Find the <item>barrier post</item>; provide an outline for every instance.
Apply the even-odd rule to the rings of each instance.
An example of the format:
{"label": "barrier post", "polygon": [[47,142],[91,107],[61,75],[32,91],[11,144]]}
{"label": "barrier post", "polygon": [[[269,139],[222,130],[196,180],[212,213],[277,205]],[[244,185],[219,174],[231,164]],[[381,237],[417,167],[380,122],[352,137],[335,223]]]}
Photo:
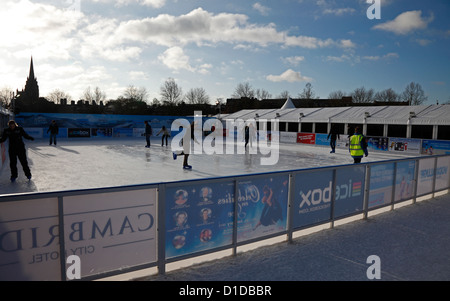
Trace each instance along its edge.
{"label": "barrier post", "polygon": [[166,209],[165,206],[166,192],[166,188],[165,184],[158,185],[157,202],[158,221],[157,238],[158,245],[157,247],[158,257],[158,261],[157,265],[158,269],[158,274],[165,275],[165,233],[166,235],[165,219],[166,215],[165,214]]}
{"label": "barrier post", "polygon": [[419,166],[419,159],[414,160],[416,161],[415,173],[414,180],[413,200],[413,204],[415,204],[416,203],[417,195],[418,182]]}
{"label": "barrier post", "polygon": [[288,243],[292,243],[292,239],[293,235],[292,226],[293,213],[294,209],[293,210],[294,202],[295,181],[295,176],[291,173],[289,175],[289,188],[288,198],[287,219],[287,235]]}
{"label": "barrier post", "polygon": [[363,201],[363,220],[367,220],[368,216],[368,206],[370,190],[370,175],[371,169],[370,165],[366,165],[365,174],[364,192]]}
{"label": "barrier post", "polygon": [[232,255],[235,256],[237,255],[237,238],[238,218],[238,208],[239,196],[238,179],[234,178],[235,189],[234,190],[234,205],[233,224],[232,244],[233,251],[232,249]]}
{"label": "barrier post", "polygon": [[397,173],[397,161],[395,161],[394,164],[394,168],[393,181],[392,185],[393,185],[392,189],[391,200],[391,211],[394,210],[395,198],[396,189]]}
{"label": "barrier post", "polygon": [[63,197],[62,196],[58,196],[58,227],[59,235],[58,233],[60,244],[59,242],[60,263],[61,281],[66,281],[66,265],[65,246],[65,242],[64,221],[63,199]]}
{"label": "barrier post", "polygon": [[334,211],[335,207],[336,191],[336,179],[337,169],[333,169],[332,182],[333,183],[332,188],[331,203],[330,218],[331,222],[330,223],[330,228],[333,229],[334,227]]}
{"label": "barrier post", "polygon": [[436,182],[437,166],[437,161],[438,157],[435,157],[434,164],[433,174],[432,191],[432,198],[436,197],[435,196],[436,187],[435,187]]}

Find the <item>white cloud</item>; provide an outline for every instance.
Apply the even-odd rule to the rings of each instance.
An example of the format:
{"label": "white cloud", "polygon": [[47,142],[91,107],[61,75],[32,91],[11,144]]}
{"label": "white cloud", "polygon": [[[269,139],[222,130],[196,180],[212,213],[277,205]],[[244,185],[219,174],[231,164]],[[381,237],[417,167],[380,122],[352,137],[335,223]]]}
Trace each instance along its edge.
{"label": "white cloud", "polygon": [[434,17],[432,14],[427,18],[422,18],[422,11],[417,10],[415,11],[411,11],[405,12],[399,15],[393,20],[380,24],[374,26],[373,29],[377,29],[392,32],[398,35],[405,35],[410,33],[416,30],[419,30],[427,28],[428,24],[433,21]]}
{"label": "white cloud", "polygon": [[248,23],[248,16],[241,14],[222,13],[215,15],[201,8],[197,8],[184,15],[176,16],[165,14],[158,15],[158,17],[133,20],[121,23],[118,27],[114,36],[117,42],[125,42],[127,41],[145,43],[152,43],[169,47],[185,45],[189,43],[195,43],[198,45],[221,43],[220,42],[243,45],[244,43],[251,44],[255,44],[265,47],[271,44],[280,44],[286,46],[309,48],[313,49],[322,47],[339,46],[341,42],[330,39],[323,40],[314,37],[302,36],[289,36],[287,32],[277,31],[275,24],[259,25]]}
{"label": "white cloud", "polygon": [[297,82],[308,81],[312,81],[312,78],[306,77],[307,76],[302,76],[300,72],[293,71],[292,69],[288,69],[280,75],[267,75],[266,79],[273,82],[280,82],[284,81],[289,82]]}
{"label": "white cloud", "polygon": [[254,3],[252,7],[254,8],[253,9],[257,10],[261,15],[266,16],[267,16],[269,11],[270,11],[270,8],[269,8],[265,6],[264,6],[258,2]]}
{"label": "white cloud", "polygon": [[352,14],[357,11],[356,10],[352,8],[338,8],[334,9],[325,9],[323,10],[323,14],[330,14],[338,16],[342,16],[348,14]]}
{"label": "white cloud", "polygon": [[189,60],[189,56],[185,55],[183,49],[180,47],[176,46],[168,49],[161,55],[157,57],[161,62],[169,68],[176,71],[183,69],[186,70],[193,72],[194,68],[190,65]]}
{"label": "white cloud", "polygon": [[304,56],[292,56],[294,57],[290,57],[282,58],[282,60],[286,63],[288,63],[292,65],[296,66],[305,59]]}

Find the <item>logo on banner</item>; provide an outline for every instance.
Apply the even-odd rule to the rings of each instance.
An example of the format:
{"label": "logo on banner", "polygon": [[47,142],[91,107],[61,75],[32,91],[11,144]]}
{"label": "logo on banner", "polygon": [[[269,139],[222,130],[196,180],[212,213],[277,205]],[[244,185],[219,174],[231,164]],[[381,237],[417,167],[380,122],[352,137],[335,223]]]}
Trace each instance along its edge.
{"label": "logo on banner", "polygon": [[[307,206],[314,206],[318,205],[322,203],[328,203],[331,201],[332,185],[332,181],[329,181],[329,185],[322,189],[318,188],[311,190],[309,190],[306,194],[302,191],[300,191],[300,195],[302,199],[299,207],[301,208],[306,205]],[[360,196],[362,191],[362,181],[354,182],[350,179],[348,183],[339,185],[336,185],[335,200],[341,200],[349,198],[354,197]]]}

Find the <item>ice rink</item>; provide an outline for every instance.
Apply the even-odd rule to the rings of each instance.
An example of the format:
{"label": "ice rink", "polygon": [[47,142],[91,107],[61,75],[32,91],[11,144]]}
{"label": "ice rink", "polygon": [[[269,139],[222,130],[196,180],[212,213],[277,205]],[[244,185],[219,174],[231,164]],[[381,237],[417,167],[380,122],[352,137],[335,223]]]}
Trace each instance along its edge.
{"label": "ice rink", "polygon": [[[242,148],[244,142],[237,142],[233,154],[224,150],[224,154],[190,154],[188,163],[193,166],[192,170],[186,170],[182,169],[183,155],[173,160],[170,139],[169,146],[161,147],[161,141],[159,137],[152,137],[150,148],[145,148],[145,138],[125,138],[97,139],[81,138],[59,139],[57,146],[50,146],[47,139],[37,139],[33,141],[25,140],[29,164],[32,174],[32,180],[27,180],[18,161],[19,176],[15,183],[10,183],[10,174],[9,163],[0,171],[0,195],[22,193],[61,191],[166,182],[190,179],[207,178],[299,169],[348,164],[352,164],[353,160],[347,150],[337,148],[335,154],[330,154],[330,147],[279,143],[279,152],[268,147],[265,141],[259,142],[262,149],[258,148],[254,154],[249,151],[243,154],[236,154],[238,146]],[[368,156],[362,159],[362,163],[406,157],[406,155],[390,152],[377,152],[371,151]],[[261,158],[275,157],[278,153],[277,163],[273,165],[261,165]]]}

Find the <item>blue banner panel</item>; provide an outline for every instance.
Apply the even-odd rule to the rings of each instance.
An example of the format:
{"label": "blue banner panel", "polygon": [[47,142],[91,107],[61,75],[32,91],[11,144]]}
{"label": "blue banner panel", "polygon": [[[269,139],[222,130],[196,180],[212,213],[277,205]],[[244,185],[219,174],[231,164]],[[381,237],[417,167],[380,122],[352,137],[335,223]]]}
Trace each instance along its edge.
{"label": "blue banner panel", "polygon": [[422,140],[422,154],[435,155],[450,154],[450,141],[442,140]]}
{"label": "blue banner panel", "polygon": [[231,181],[220,183],[204,183],[187,185],[167,188],[166,193],[166,257],[170,258],[224,246],[232,243],[234,203],[234,183]]}
{"label": "blue banner panel", "polygon": [[394,178],[394,163],[384,164],[376,165],[372,166],[370,170],[370,183],[369,200],[368,207],[370,208],[383,205],[388,204],[392,202],[392,193]]}
{"label": "blue banner panel", "polygon": [[322,171],[297,174],[295,177],[295,189],[293,205],[293,227],[296,228],[325,221],[330,220],[331,216],[331,208],[333,181],[333,170]]}
{"label": "blue banner panel", "polygon": [[414,189],[414,180],[416,164],[415,161],[403,161],[397,163],[396,177],[395,190],[395,201],[407,200],[413,197]]}
{"label": "blue banner panel", "polygon": [[269,176],[262,178],[258,178],[246,181],[238,182],[239,195],[238,196],[238,227],[237,231],[238,237],[238,242],[274,234],[286,230],[289,175],[283,175],[281,176]]}
{"label": "blue banner panel", "polygon": [[363,208],[364,189],[365,177],[365,169],[363,165],[358,167],[355,167],[337,170],[336,179],[336,187],[335,204],[334,217],[338,217],[351,214],[362,210]]}

